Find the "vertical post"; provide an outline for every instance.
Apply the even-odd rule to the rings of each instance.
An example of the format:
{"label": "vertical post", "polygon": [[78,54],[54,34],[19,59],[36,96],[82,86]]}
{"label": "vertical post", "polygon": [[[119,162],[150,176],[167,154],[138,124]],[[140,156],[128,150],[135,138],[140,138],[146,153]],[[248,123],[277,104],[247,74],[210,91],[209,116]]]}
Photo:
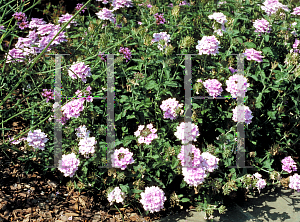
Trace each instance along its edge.
{"label": "vertical post", "polygon": [[[185,100],[185,111],[184,122],[185,126],[184,131],[184,139],[187,139],[187,135],[192,131],[191,118],[192,114],[191,113],[191,103],[192,105],[191,96],[192,85],[191,66],[191,56],[190,54],[186,54],[185,57],[185,76],[184,80]],[[187,165],[188,161],[188,156],[190,148],[189,148],[192,143],[192,141],[188,141],[187,144],[184,144],[184,158],[186,165]],[[186,167],[192,167],[192,166],[183,166]]]}
{"label": "vertical post", "polygon": [[[237,101],[237,121],[238,119],[237,128],[237,150],[236,159],[237,165],[235,166],[229,166],[229,168],[244,168],[246,173],[247,172],[247,168],[253,168],[253,166],[245,166],[245,141],[244,120],[245,114],[244,105],[244,101],[245,93],[243,89],[243,85],[244,61],[244,54],[238,54],[237,59],[238,80]],[[238,114],[242,113],[243,115],[241,116]]]}
{"label": "vertical post", "polygon": [[113,153],[114,153],[115,147],[115,134],[114,113],[114,100],[115,96],[114,87],[114,55],[108,53],[107,58],[107,85],[108,83],[107,90],[107,115],[108,113],[107,122],[107,136],[106,134],[107,148],[108,148],[107,153],[108,168],[112,168],[113,165],[114,167],[114,158],[111,158]]}
{"label": "vertical post", "polygon": [[[61,56],[64,55],[70,55],[68,54],[55,54],[55,74],[54,91],[55,106],[54,107],[54,159],[54,166],[48,166],[45,168],[58,168],[62,158],[62,129],[61,116],[62,118],[61,109],[61,87],[62,89],[61,82]],[[54,55],[54,54],[46,54],[49,55]],[[61,174],[61,178],[62,180],[62,176]]]}

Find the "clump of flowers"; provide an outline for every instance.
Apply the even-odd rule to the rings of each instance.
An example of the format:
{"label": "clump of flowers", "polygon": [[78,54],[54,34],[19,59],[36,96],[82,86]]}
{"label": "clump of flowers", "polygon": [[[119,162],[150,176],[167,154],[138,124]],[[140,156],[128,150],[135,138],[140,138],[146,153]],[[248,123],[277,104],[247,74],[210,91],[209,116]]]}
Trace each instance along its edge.
{"label": "clump of flowers", "polygon": [[260,54],[263,52],[259,51],[254,50],[256,49],[250,48],[252,49],[246,49],[244,55],[247,56],[247,60],[253,60],[258,62],[262,62],[263,60],[261,59],[265,57]]}
{"label": "clump of flowers", "polygon": [[15,12],[13,15],[14,18],[17,19],[18,22],[16,23],[18,24],[20,29],[23,30],[24,28],[28,28],[29,26],[26,15],[24,14],[26,13],[19,12]]}
{"label": "clump of flowers", "polygon": [[113,203],[113,202],[125,204],[123,202],[125,197],[126,197],[125,193],[121,191],[122,190],[118,187],[116,187],[108,194],[108,198],[107,198],[110,203],[111,206]]}
{"label": "clump of flowers", "polygon": [[[79,11],[82,6],[83,8],[83,4],[81,3],[77,3],[76,8],[75,6],[75,10]],[[87,10],[86,6],[84,9],[82,9],[80,13],[82,13],[82,15],[85,11],[86,8]]]}
{"label": "clump of flowers", "polygon": [[113,8],[114,6],[113,11],[120,9],[119,8],[129,7],[133,7],[133,5],[132,0],[113,0],[112,2]]}
{"label": "clump of flowers", "polygon": [[204,160],[207,160],[202,162],[202,166],[207,170],[205,171],[212,172],[216,169],[219,167],[218,166],[219,158],[217,158],[208,152],[203,152],[201,155]]}
{"label": "clump of flowers", "polygon": [[111,155],[114,161],[113,162],[113,167],[120,168],[122,169],[120,170],[124,170],[128,167],[126,166],[135,162],[133,158],[133,153],[128,150],[130,149],[122,147],[119,149],[114,151],[114,154]]}
{"label": "clump of flowers", "polygon": [[282,166],[282,170],[287,171],[285,172],[291,173],[293,171],[297,171],[297,167],[295,161],[290,157],[292,156],[287,156],[289,157],[286,157],[283,159],[281,161],[283,165]]}
{"label": "clump of flowers", "polygon": [[146,187],[144,192],[141,193],[141,199],[140,201],[143,206],[144,210],[149,211],[152,213],[154,212],[158,212],[162,209],[164,208],[164,203],[166,200],[166,198],[163,190],[156,186],[151,186],[153,187]]}
{"label": "clump of flowers", "polygon": [[81,139],[88,137],[89,137],[90,133],[89,129],[88,131],[85,125],[82,125],[75,129],[77,131],[76,136]]}
{"label": "clump of flowers", "polygon": [[100,51],[98,55],[101,59],[101,61],[102,59],[105,63],[107,59],[107,55],[104,55],[104,53]]}
{"label": "clump of flowers", "polygon": [[164,18],[163,17],[164,13],[163,13],[160,15],[159,16],[157,12],[155,15],[154,13],[155,20],[156,18],[156,23],[157,25],[162,24],[164,24],[166,22]]}
{"label": "clump of flowers", "polygon": [[203,84],[210,96],[213,96],[214,98],[220,95],[221,95],[222,91],[223,91],[222,86],[222,84],[216,79],[209,79],[207,80],[206,80]]}
{"label": "clump of flowers", "polygon": [[198,44],[195,48],[199,50],[199,55],[205,54],[210,55],[215,55],[219,53],[218,49],[221,47],[219,45],[220,43],[215,36],[203,36],[203,37],[200,42],[200,40],[198,40]]}
{"label": "clump of flowers", "polygon": [[289,177],[289,183],[290,181],[289,185],[289,188],[296,190],[298,192],[300,192],[300,175],[298,175],[297,173],[295,174],[294,175]]}
{"label": "clump of flowers", "polygon": [[300,15],[300,6],[295,8],[294,8],[292,13],[290,14],[296,15]]}
{"label": "clump of flowers", "polygon": [[[217,12],[213,13],[214,14],[208,16],[209,19],[213,19],[217,22],[222,26],[221,29],[215,30],[215,32],[221,36],[223,36],[223,35],[222,31],[226,31],[225,27],[225,23],[227,22],[226,16],[222,13],[220,12]],[[214,24],[213,27],[214,28],[215,28]]]}
{"label": "clump of flowers", "polygon": [[[67,23],[73,16],[73,15],[67,13],[63,15],[60,16],[62,17],[59,17],[58,23],[63,24],[63,23]],[[74,24],[74,26],[77,26],[77,22],[73,19],[67,26],[66,28],[70,28],[70,24]]]}
{"label": "clump of flowers", "polygon": [[183,107],[183,104],[179,104],[179,102],[174,98],[170,98],[161,102],[163,103],[160,106],[164,113],[164,117],[165,119],[170,118],[172,120],[176,119],[179,113],[180,113],[181,116],[183,114],[183,110],[179,109]]}
{"label": "clump of flowers", "polygon": [[43,89],[44,94],[43,92],[42,95],[43,96],[47,98],[46,102],[48,102],[50,98],[51,99],[55,99],[54,98],[53,90],[49,89],[49,92],[47,89]]}
{"label": "clump of flowers", "polygon": [[59,165],[58,170],[59,170],[63,173],[65,177],[70,176],[68,177],[73,177],[75,173],[78,169],[78,167],[80,163],[79,159],[77,159],[75,154],[73,153],[66,155],[62,155],[62,159],[59,161]]}
{"label": "clump of flowers", "polygon": [[200,154],[200,150],[198,149],[193,145],[191,144],[187,144],[189,145],[182,145],[181,150],[177,157],[177,158],[181,160],[181,164],[182,166],[193,167],[197,167],[201,166],[202,162],[205,161],[201,155]]}
{"label": "clump of flowers", "polygon": [[231,67],[229,67],[229,69],[231,72],[233,74],[238,71],[238,70]]}
{"label": "clump of flowers", "polygon": [[300,44],[300,40],[299,39],[295,39],[295,41],[293,45],[294,52],[296,53],[300,53],[300,46],[299,48]]}
{"label": "clump of flowers", "polygon": [[[251,84],[247,83],[247,78],[241,75],[236,74],[232,76],[231,75],[227,81],[226,79],[226,84],[227,86],[226,91],[231,93],[231,95],[233,98],[237,98],[238,92],[242,93],[247,92],[247,89],[250,85]],[[240,89],[238,89],[239,81],[239,79],[242,80],[242,88]]]}
{"label": "clump of flowers", "polygon": [[198,126],[193,123],[188,123],[182,122],[178,127],[177,125],[177,130],[174,134],[177,138],[181,140],[183,144],[186,144],[191,141],[196,141],[196,137],[200,135],[199,131]]}
{"label": "clump of flowers", "polygon": [[262,4],[265,6],[261,6],[261,9],[264,10],[267,14],[269,16],[276,13],[280,8],[286,11],[289,11],[288,7],[285,5],[284,5],[277,0],[267,0]]}
{"label": "clump of flowers", "polygon": [[78,90],[74,93],[78,96],[76,97],[82,98],[83,96],[83,99],[89,102],[92,102],[93,100],[94,99],[90,96],[91,92],[91,88],[92,89],[89,85],[86,90],[86,91],[88,94],[87,98],[86,95],[86,93],[84,92],[80,92],[82,91]]}
{"label": "clump of flowers", "polygon": [[43,21],[43,18],[32,18],[29,24],[29,28],[32,29],[37,28],[41,25],[45,25],[46,23],[47,22]]}
{"label": "clump of flowers", "polygon": [[73,66],[72,64],[68,71],[69,76],[73,79],[77,79],[77,77],[81,78],[84,83],[86,83],[86,77],[90,77],[92,75],[90,70],[92,69],[87,65],[84,64],[84,62],[78,62],[80,63],[73,62]]}
{"label": "clump of flowers", "polygon": [[46,134],[41,131],[41,129],[37,129],[39,130],[30,131],[28,134],[27,139],[28,145],[34,147],[36,149],[44,150],[45,148],[45,143],[50,139],[48,139]]}
{"label": "clump of flowers", "polygon": [[140,144],[144,143],[148,145],[152,142],[153,139],[157,139],[158,137],[156,133],[157,131],[157,129],[153,128],[153,126],[152,124],[148,124],[144,130],[145,125],[141,125],[137,128],[139,129],[133,134],[137,137],[138,137],[138,143]]}
{"label": "clump of flowers", "polygon": [[95,145],[97,142],[95,139],[95,137],[84,137],[84,138],[80,140],[79,145],[79,153],[80,153],[86,157],[84,158],[88,158],[88,154],[93,154],[95,151]]}
{"label": "clump of flowers", "polygon": [[[170,42],[170,34],[167,34],[167,32],[162,32],[158,33],[154,33],[153,36],[154,39],[152,39],[151,43],[158,42],[159,42],[158,47],[161,51],[165,49],[166,48],[168,44],[166,43]],[[160,44],[163,42],[161,41],[164,41],[164,45]]]}
{"label": "clump of flowers", "polygon": [[259,192],[260,194],[260,190],[264,188],[265,188],[266,184],[266,180],[264,179],[262,179],[262,175],[257,172],[258,173],[253,174],[252,178],[257,180],[256,185],[255,185]]}
{"label": "clump of flowers", "polygon": [[124,57],[126,60],[127,63],[131,58],[131,53],[129,48],[126,48],[120,47],[119,53],[120,52],[124,54]]}
{"label": "clump of flowers", "polygon": [[[270,25],[268,21],[265,19],[258,19],[253,22],[254,24],[252,25],[256,28],[255,32],[262,33],[270,33],[271,29],[272,30]],[[260,36],[261,36],[261,34],[257,35]]]}
{"label": "clump of flowers", "polygon": [[99,19],[104,20],[108,20],[112,22],[116,23],[116,18],[114,17],[113,10],[108,10],[108,9],[104,7],[104,8],[97,13],[95,13],[98,17]]}
{"label": "clump of flowers", "polygon": [[251,115],[252,111],[248,108],[250,107],[243,105],[239,105],[233,109],[233,118],[232,116],[233,121],[238,122],[244,122],[248,124],[249,124],[253,121],[250,120],[254,117]]}

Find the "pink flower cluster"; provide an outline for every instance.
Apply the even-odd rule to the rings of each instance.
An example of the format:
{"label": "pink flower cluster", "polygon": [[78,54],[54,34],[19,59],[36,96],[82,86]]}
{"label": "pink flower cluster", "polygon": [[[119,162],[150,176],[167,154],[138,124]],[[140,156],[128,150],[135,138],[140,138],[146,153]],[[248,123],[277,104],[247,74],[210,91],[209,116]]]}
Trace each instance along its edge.
{"label": "pink flower cluster", "polygon": [[27,140],[27,138],[25,137],[17,139],[19,140],[14,140],[12,137],[11,139],[9,134],[8,136],[10,139],[10,143],[16,145],[25,140]]}
{"label": "pink flower cluster", "polygon": [[111,206],[113,203],[113,202],[125,204],[123,203],[125,196],[126,196],[124,192],[123,193],[119,187],[115,187],[108,195],[108,198],[107,198],[110,203]]}
{"label": "pink flower cluster", "polygon": [[79,98],[81,99],[74,99],[63,106],[62,109],[63,113],[67,119],[69,119],[73,117],[78,118],[80,116],[80,112],[83,111],[84,108],[83,104],[84,102],[84,98]]}
{"label": "pink flower cluster", "polygon": [[300,46],[299,48],[300,44],[300,40],[299,39],[295,39],[295,41],[293,45],[293,49],[295,50],[292,50],[296,53],[300,53]]}
{"label": "pink flower cluster", "polygon": [[[285,172],[291,173],[293,171],[297,171],[297,167],[295,161],[290,157],[292,156],[287,156],[289,157],[286,157],[281,161],[283,165],[282,166],[282,170],[287,171]],[[292,171],[291,169],[292,167]]]}
{"label": "pink flower cluster", "polygon": [[[255,32],[262,33],[270,33],[271,29],[272,30],[270,25],[268,21],[265,19],[258,19],[253,22],[253,26],[256,28]],[[260,34],[257,36],[261,36]]]}
{"label": "pink flower cluster", "polygon": [[[221,23],[221,29],[215,30],[215,31],[218,35],[223,36],[223,35],[222,31],[226,31],[225,27],[225,23],[227,22],[226,16],[222,13],[220,12],[217,12],[213,13],[214,14],[208,16],[209,19],[213,19],[217,21],[220,25]],[[214,24],[213,27],[214,28],[215,28]]]}
{"label": "pink flower cluster", "polygon": [[165,45],[163,46],[160,44],[158,44],[158,49],[162,50],[161,51],[167,47],[167,43],[170,42],[170,34],[167,34],[167,32],[162,32],[158,33],[154,33],[153,35],[153,38],[151,43],[158,42],[161,40],[164,40],[165,41]]}
{"label": "pink flower cluster", "polygon": [[170,98],[168,99],[163,101],[161,105],[160,106],[164,113],[164,117],[165,119],[170,118],[172,120],[176,119],[179,112],[180,112],[181,116],[183,114],[183,110],[179,111],[181,110],[179,109],[183,107],[183,104],[179,104],[179,102],[174,98]]}
{"label": "pink flower cluster", "polygon": [[295,8],[294,8],[292,13],[290,14],[296,15],[300,15],[300,6]]}
{"label": "pink flower cluster", "polygon": [[[107,0],[95,0],[98,1],[102,1],[102,4],[108,4],[110,2]],[[99,7],[100,7],[100,6],[99,5]]]}
{"label": "pink flower cluster", "polygon": [[146,187],[144,192],[141,193],[141,199],[140,201],[145,211],[150,211],[151,213],[155,212],[159,212],[164,207],[164,203],[166,200],[166,198],[163,190],[156,186],[151,186],[153,187]]}
{"label": "pink flower cluster", "polygon": [[205,81],[204,80],[203,84],[210,96],[213,96],[214,98],[221,94],[223,90],[222,88],[222,84],[216,79],[209,79]]}
{"label": "pink flower cluster", "polygon": [[130,149],[122,147],[119,149],[114,151],[114,154],[111,155],[114,161],[113,163],[113,167],[117,168],[121,168],[121,170],[124,170],[128,167],[126,166],[135,162],[132,156],[133,156],[133,153],[128,150]]}
{"label": "pink flower cluster", "polygon": [[257,172],[258,173],[253,174],[252,178],[256,178],[258,180],[255,186],[256,186],[259,191],[260,194],[260,190],[264,188],[265,188],[266,184],[266,183],[265,179],[262,179],[262,175]]}
{"label": "pink flower cluster", "polygon": [[79,153],[80,153],[86,157],[84,158],[88,158],[88,154],[94,154],[95,152],[95,145],[97,142],[95,139],[95,137],[86,137],[82,139],[81,139],[79,143]]}
{"label": "pink flower cluster", "polygon": [[295,174],[294,175],[289,177],[289,182],[290,180],[289,187],[290,188],[296,190],[298,192],[300,192],[300,175],[298,175],[297,173]]}
{"label": "pink flower cluster", "polygon": [[107,58],[106,54],[105,56],[104,53],[100,51],[98,55],[101,59],[102,60],[105,62],[106,62]]}
{"label": "pink flower cluster", "polygon": [[[79,11],[82,6],[83,8],[83,4],[81,3],[77,3],[76,8],[75,6],[75,10]],[[80,13],[82,13],[82,15],[85,11],[86,8],[87,10],[86,6],[84,9],[82,9]]]}
{"label": "pink flower cluster", "polygon": [[190,3],[188,3],[184,0],[185,1],[181,1],[179,5],[179,6],[183,5],[187,5],[190,6]]}
{"label": "pink flower cluster", "polygon": [[229,69],[231,72],[233,74],[238,71],[238,70],[231,67],[229,67]]}
{"label": "pink flower cluster", "polygon": [[[32,18],[31,22],[30,22],[28,27],[35,30],[30,31],[26,38],[19,37],[18,42],[14,48],[10,50],[7,54],[7,58],[6,63],[15,62],[23,62],[27,55],[28,56],[35,55],[42,52],[42,51],[54,37],[58,33],[61,28],[59,25],[55,25],[50,23],[48,24],[41,19],[36,18]],[[65,34],[65,32],[61,32],[56,38],[50,45],[46,51],[50,51],[52,47],[56,46],[63,42],[67,41]],[[37,30],[33,29],[37,27]],[[37,46],[32,45],[38,45]],[[28,59],[31,60],[31,58]],[[40,39],[39,37],[40,34]]]}
{"label": "pink flower cluster", "polygon": [[146,127],[146,129],[143,128],[145,127],[144,125],[140,125],[138,128],[138,130],[133,134],[137,137],[139,137],[138,139],[138,143],[140,144],[144,143],[148,145],[152,142],[153,139],[157,139],[158,137],[156,133],[157,131],[157,129],[153,128],[153,126],[152,124],[148,124]]}
{"label": "pink flower cluster", "polygon": [[20,29],[23,30],[24,28],[28,28],[29,27],[26,15],[24,14],[26,13],[19,12],[15,12],[13,15],[14,18],[18,20],[17,24],[18,24]]}
{"label": "pink flower cluster", "polygon": [[131,58],[131,53],[129,48],[126,48],[120,47],[119,53],[120,52],[124,54],[124,57],[126,60],[127,63]]}
{"label": "pink flower cluster", "polygon": [[129,7],[133,7],[133,5],[132,0],[113,0],[112,2],[113,8],[114,6],[113,11],[120,9],[119,8]]}
{"label": "pink flower cluster", "polygon": [[[74,16],[72,15],[67,13],[65,14],[60,17],[59,18],[58,23],[63,24],[61,23],[66,23]],[[74,24],[74,26],[77,26],[77,22],[73,19],[67,26],[66,28],[70,28],[70,24]]]}
{"label": "pink flower cluster", "polygon": [[242,95],[246,92],[247,92],[247,88],[251,85],[248,83],[247,82],[247,78],[241,75],[236,74],[234,75],[229,77],[228,81],[227,79],[226,82],[227,86],[226,91],[231,93],[231,95],[233,98],[237,98],[238,92],[238,87],[239,83],[238,82],[240,78],[242,81],[242,85],[243,85],[242,89],[239,89],[239,92],[243,94]]}
{"label": "pink flower cluster", "polygon": [[95,13],[98,17],[99,19],[104,20],[108,20],[112,22],[116,23],[116,18],[114,17],[113,10],[108,10],[108,9],[104,7],[104,8],[97,13]]}
{"label": "pink flower cluster", "polygon": [[42,95],[43,96],[47,98],[46,102],[50,101],[48,100],[50,99],[54,99],[53,89],[52,91],[50,88],[48,92],[48,89],[43,89],[44,94],[43,92]]}
{"label": "pink flower cluster", "polygon": [[219,53],[218,49],[221,47],[219,45],[220,43],[215,36],[205,36],[200,40],[202,41],[198,40],[198,44],[195,48],[199,50],[199,55],[205,54],[210,55],[215,55]]}
{"label": "pink flower cluster", "polygon": [[162,24],[166,23],[165,22],[165,19],[163,17],[164,13],[160,15],[159,16],[157,12],[155,15],[154,13],[155,20],[156,18],[156,23],[157,25]]}
{"label": "pink flower cluster", "polygon": [[249,124],[253,121],[250,120],[254,117],[251,115],[252,111],[248,108],[250,107],[243,105],[237,105],[233,110],[233,118],[232,116],[233,121],[238,122],[246,122],[244,123]]}
{"label": "pink flower cluster", "polygon": [[182,172],[184,176],[184,181],[185,181],[191,186],[197,186],[202,183],[203,183],[206,177],[208,172],[212,172],[216,169],[218,168],[218,163],[219,159],[212,155],[208,152],[205,152],[201,154],[200,150],[193,145],[191,144],[187,144],[189,145],[184,145],[181,147],[181,151],[178,155],[177,157],[181,160],[181,165],[183,166],[182,171]]}
{"label": "pink flower cluster", "polygon": [[34,147],[36,149],[44,150],[45,148],[45,143],[50,139],[48,139],[46,134],[40,131],[42,130],[40,129],[32,131],[31,130],[28,134],[27,139],[28,145]]}
{"label": "pink flower cluster", "polygon": [[90,133],[89,129],[88,131],[85,125],[81,126],[79,126],[79,127],[75,129],[77,131],[76,136],[81,139],[88,137],[89,137]]}
{"label": "pink flower cluster", "polygon": [[265,57],[260,54],[263,52],[259,51],[254,50],[256,49],[250,48],[252,49],[246,49],[244,55],[247,56],[247,60],[253,60],[258,62],[262,62],[263,60],[261,59]]}
{"label": "pink flower cluster", "polygon": [[[177,138],[181,140],[183,144],[186,144],[190,142],[191,141],[196,141],[196,137],[200,135],[199,131],[198,126],[193,123],[188,123],[182,122],[178,127],[177,125],[177,130],[174,134]],[[189,128],[190,127],[192,128]]]}
{"label": "pink flower cluster", "polygon": [[92,69],[87,65],[84,64],[84,62],[78,62],[80,63],[73,62],[73,66],[72,64],[68,71],[69,76],[73,79],[77,79],[77,77],[81,78],[84,83],[86,83],[86,77],[90,77],[92,75],[90,70]]}
{"label": "pink flower cluster", "polygon": [[91,94],[91,89],[92,89],[89,85],[86,90],[89,95],[86,97],[86,94],[81,92],[82,91],[78,90],[74,93],[76,94],[78,98],[82,98],[89,102],[92,102],[93,100],[93,99],[90,94]]}
{"label": "pink flower cluster", "polygon": [[288,7],[285,5],[284,5],[277,0],[267,0],[262,4],[265,6],[261,6],[261,9],[264,10],[267,14],[269,16],[276,13],[280,8],[286,11],[289,11]]}
{"label": "pink flower cluster", "polygon": [[59,161],[59,165],[58,170],[62,172],[62,174],[63,172],[65,177],[70,176],[68,177],[73,177],[75,173],[78,169],[78,167],[80,163],[79,159],[77,159],[75,154],[73,153],[70,154],[66,155],[62,155],[62,159]]}

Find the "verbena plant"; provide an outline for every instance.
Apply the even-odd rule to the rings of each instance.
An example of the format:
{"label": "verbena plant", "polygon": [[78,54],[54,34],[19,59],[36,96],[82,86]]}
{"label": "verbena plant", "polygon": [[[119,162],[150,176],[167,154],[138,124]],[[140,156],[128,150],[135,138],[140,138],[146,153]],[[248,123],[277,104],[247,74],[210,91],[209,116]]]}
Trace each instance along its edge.
{"label": "verbena plant", "polygon": [[[226,210],[222,204],[224,196],[239,189],[260,190],[267,186],[280,185],[281,176],[289,176],[289,187],[298,191],[300,180],[297,173],[299,138],[299,108],[300,68],[298,64],[300,44],[298,39],[300,10],[298,1],[283,1],[272,5],[268,2],[230,0],[225,2],[207,1],[184,2],[178,1],[165,2],[155,1],[144,2],[132,1],[100,3],[100,9],[90,0],[75,8],[73,14],[53,17],[52,26],[41,21],[25,18],[26,14],[36,3],[23,2],[15,8],[6,4],[1,7],[2,16],[1,43],[5,38],[9,45],[1,48],[4,53],[1,63],[1,120],[3,133],[6,125],[18,117],[29,120],[28,125],[21,133],[13,138],[3,138],[2,150],[11,149],[24,153],[20,159],[27,163],[35,157],[46,172],[59,170],[45,167],[54,165],[54,94],[43,89],[54,90],[55,68],[55,58],[44,54],[63,54],[61,63],[62,97],[76,97],[61,100],[63,129],[62,150],[63,157],[59,169],[80,190],[93,187],[101,191],[106,190],[109,203],[132,205],[151,213],[160,211],[166,202],[170,208],[188,201],[198,206],[197,210],[205,210],[207,217],[212,218],[213,210],[218,209],[221,214]],[[107,161],[106,145],[107,101],[90,98],[107,96],[107,54],[114,54],[114,75],[115,97],[114,110],[115,120],[115,164],[113,168],[98,168],[105,166]],[[176,54],[192,54],[192,96],[232,96],[226,100],[192,99],[192,133],[187,140],[183,140],[184,131],[181,127],[185,120],[185,92],[184,88],[185,74],[185,56]],[[233,99],[238,81],[243,81],[245,96],[245,115],[241,115],[241,122],[245,122],[245,147],[246,165],[254,168],[228,168],[236,165],[236,137],[238,117],[235,112],[237,101]],[[243,80],[237,80],[237,59],[233,54],[245,53]],[[19,88],[24,96],[11,107],[6,108],[6,102],[15,98],[11,95]],[[27,151],[20,151],[18,147],[22,137]],[[188,156],[184,163],[184,148],[188,150]],[[17,43],[12,47],[13,37],[19,37]],[[193,146],[184,146],[183,142],[192,142]],[[150,198],[155,193],[158,198]],[[34,169],[27,167],[27,172]],[[78,9],[86,9],[83,13]]]}

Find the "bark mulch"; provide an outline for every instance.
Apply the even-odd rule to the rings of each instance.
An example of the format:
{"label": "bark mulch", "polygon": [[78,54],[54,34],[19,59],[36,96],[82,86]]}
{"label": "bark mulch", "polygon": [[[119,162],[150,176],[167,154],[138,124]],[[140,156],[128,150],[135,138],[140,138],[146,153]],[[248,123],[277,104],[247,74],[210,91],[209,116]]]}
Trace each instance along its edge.
{"label": "bark mulch", "polygon": [[[66,186],[66,183],[59,184],[59,176],[51,172],[44,175],[42,170],[34,170],[27,174],[24,172],[25,164],[16,158],[21,155],[16,152],[9,149],[0,153],[0,221],[32,222],[47,221],[54,221],[58,222],[65,221],[90,221],[94,222],[103,221],[122,221],[122,217],[116,209],[108,205],[104,192],[100,193],[96,190],[81,191],[81,193]],[[182,210],[168,209],[164,209],[160,212],[147,215],[143,211],[141,216],[139,210],[129,207],[124,208],[119,208],[125,221],[153,221]],[[195,208],[191,206],[188,208],[192,209]]]}

